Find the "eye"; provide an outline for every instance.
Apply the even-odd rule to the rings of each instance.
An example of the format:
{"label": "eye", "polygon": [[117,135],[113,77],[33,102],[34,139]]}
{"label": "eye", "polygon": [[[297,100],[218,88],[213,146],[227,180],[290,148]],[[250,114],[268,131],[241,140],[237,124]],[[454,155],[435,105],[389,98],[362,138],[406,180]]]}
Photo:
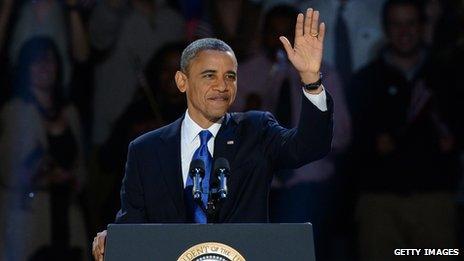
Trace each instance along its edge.
{"label": "eye", "polygon": [[207,73],[203,75],[203,78],[208,79],[213,79],[214,78],[214,74],[212,73]]}
{"label": "eye", "polygon": [[236,75],[234,74],[227,74],[226,77],[227,80],[230,80],[235,81],[236,79]]}

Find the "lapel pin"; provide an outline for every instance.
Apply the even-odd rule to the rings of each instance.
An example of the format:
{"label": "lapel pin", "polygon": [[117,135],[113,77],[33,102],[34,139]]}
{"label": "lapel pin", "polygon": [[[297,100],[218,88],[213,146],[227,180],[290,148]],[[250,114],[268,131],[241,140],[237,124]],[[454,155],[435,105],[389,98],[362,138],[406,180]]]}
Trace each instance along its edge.
{"label": "lapel pin", "polygon": [[233,140],[229,140],[228,142],[227,140],[227,145],[233,145],[234,143],[234,141]]}

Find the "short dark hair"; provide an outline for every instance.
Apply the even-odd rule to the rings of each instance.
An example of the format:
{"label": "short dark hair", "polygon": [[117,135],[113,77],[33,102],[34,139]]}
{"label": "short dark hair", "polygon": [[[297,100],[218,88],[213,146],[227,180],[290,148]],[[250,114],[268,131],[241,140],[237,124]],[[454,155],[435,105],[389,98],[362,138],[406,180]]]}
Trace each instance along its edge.
{"label": "short dark hair", "polygon": [[192,60],[197,56],[199,52],[206,50],[212,50],[232,53],[235,57],[235,55],[231,47],[223,41],[215,38],[204,38],[195,41],[191,43],[183,50],[181,58],[181,62],[180,66],[182,72],[186,73]]}
{"label": "short dark hair", "polygon": [[420,22],[423,23],[425,22],[426,18],[424,11],[423,3],[421,1],[415,0],[388,0],[384,3],[382,11],[382,25],[385,32],[388,28],[388,17],[390,9],[394,6],[403,5],[409,5],[413,6],[417,9],[419,16]]}

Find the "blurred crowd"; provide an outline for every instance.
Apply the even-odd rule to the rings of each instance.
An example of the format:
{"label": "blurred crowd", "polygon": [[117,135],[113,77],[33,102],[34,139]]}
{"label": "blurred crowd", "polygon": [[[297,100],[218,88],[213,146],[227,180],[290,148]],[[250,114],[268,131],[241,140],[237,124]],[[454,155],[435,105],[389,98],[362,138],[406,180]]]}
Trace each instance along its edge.
{"label": "blurred crowd", "polygon": [[179,69],[181,52],[188,42],[202,37],[215,37],[226,41],[235,51],[239,62],[237,99],[233,111],[270,110],[282,125],[291,128],[297,123],[302,95],[299,75],[289,63],[278,37],[284,35],[292,40],[297,13],[309,7],[317,9],[327,26],[322,73],[324,87],[334,98],[334,136],[332,152],[325,158],[295,170],[281,171],[275,175],[270,196],[271,222],[311,222],[314,227],[317,260],[394,260],[393,249],[400,248],[464,248],[464,142],[464,117],[459,108],[464,102],[464,79],[460,68],[464,68],[464,1],[458,0],[62,0],[0,0],[0,260],[89,260],[92,237],[112,222],[119,207],[119,190],[124,171],[128,143],[137,136],[167,124],[182,116],[186,109],[186,101],[175,85],[174,74]]}

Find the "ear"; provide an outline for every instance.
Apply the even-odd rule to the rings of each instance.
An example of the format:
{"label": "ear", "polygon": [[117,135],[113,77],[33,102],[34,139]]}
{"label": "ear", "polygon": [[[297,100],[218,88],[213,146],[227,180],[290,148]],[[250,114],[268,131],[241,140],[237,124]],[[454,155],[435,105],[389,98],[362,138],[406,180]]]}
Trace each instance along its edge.
{"label": "ear", "polygon": [[175,75],[175,80],[177,87],[182,93],[186,92],[187,86],[188,85],[187,81],[187,77],[183,72],[179,71],[177,71]]}

